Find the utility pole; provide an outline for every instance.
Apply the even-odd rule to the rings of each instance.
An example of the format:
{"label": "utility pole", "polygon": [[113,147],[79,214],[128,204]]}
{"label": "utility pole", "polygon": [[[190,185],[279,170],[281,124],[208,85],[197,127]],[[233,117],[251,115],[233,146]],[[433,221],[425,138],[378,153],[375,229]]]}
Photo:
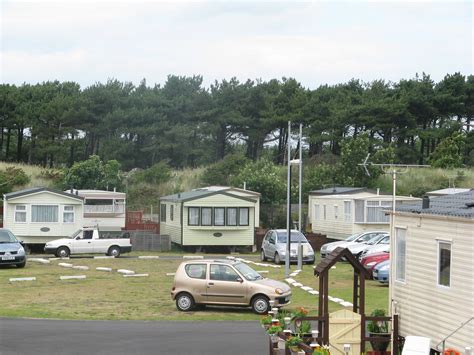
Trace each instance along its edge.
{"label": "utility pole", "polygon": [[291,243],[290,239],[291,233],[291,183],[291,128],[291,123],[289,120],[288,125],[287,153],[288,157],[287,162],[288,166],[287,177],[287,239],[285,259],[285,277],[288,278],[290,273],[290,261]]}
{"label": "utility pole", "polygon": [[[302,228],[301,224],[302,220],[302,183],[302,130],[302,125],[300,122],[299,129],[299,194],[298,217],[298,231],[302,234]],[[299,238],[298,245],[298,270],[302,270],[303,261],[302,263],[303,256],[301,242],[301,238]]]}

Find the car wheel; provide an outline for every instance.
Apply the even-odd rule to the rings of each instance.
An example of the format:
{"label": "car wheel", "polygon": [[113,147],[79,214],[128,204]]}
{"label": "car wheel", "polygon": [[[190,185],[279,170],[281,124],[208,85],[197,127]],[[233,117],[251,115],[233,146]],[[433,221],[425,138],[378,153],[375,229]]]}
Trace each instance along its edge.
{"label": "car wheel", "polygon": [[195,305],[195,302],[193,298],[190,294],[186,293],[180,293],[176,298],[176,305],[178,310],[185,312],[189,311],[193,309]]}
{"label": "car wheel", "polygon": [[56,252],[56,256],[62,258],[64,258],[69,257],[70,253],[70,250],[66,247],[59,247]]}
{"label": "car wheel", "polygon": [[258,314],[266,314],[270,308],[269,301],[268,297],[267,297],[263,295],[258,295],[253,298],[252,303],[251,305],[254,312]]}
{"label": "car wheel", "polygon": [[24,268],[26,264],[26,261],[23,261],[25,262],[16,265],[18,269],[19,268]]}
{"label": "car wheel", "polygon": [[274,260],[275,264],[281,264],[281,259],[278,253],[275,253]]}
{"label": "car wheel", "polygon": [[263,248],[261,251],[261,261],[266,261],[267,259],[265,255]]}
{"label": "car wheel", "polygon": [[109,256],[117,257],[120,256],[120,248],[117,246],[111,246],[108,251],[107,254]]}

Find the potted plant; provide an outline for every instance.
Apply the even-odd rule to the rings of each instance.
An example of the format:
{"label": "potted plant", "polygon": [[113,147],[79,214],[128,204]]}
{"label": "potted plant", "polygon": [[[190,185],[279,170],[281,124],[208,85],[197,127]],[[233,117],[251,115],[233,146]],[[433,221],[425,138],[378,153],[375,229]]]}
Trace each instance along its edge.
{"label": "potted plant", "polygon": [[[376,351],[385,352],[387,348],[390,343],[390,339],[391,335],[388,329],[388,321],[383,320],[381,321],[369,321],[367,327],[370,337],[385,337],[388,339],[384,341],[370,341],[372,348]],[[375,309],[371,314],[371,316],[376,317],[382,317],[386,316],[385,310],[381,309]]]}
{"label": "potted plant", "polygon": [[261,326],[265,329],[267,329],[271,326],[272,322],[272,316],[270,315],[265,315],[267,316],[263,316],[260,321]]}
{"label": "potted plant", "polygon": [[330,353],[329,346],[323,345],[325,346],[321,346],[319,345],[315,347],[313,351],[313,355],[330,355]]}
{"label": "potted plant", "polygon": [[267,332],[270,336],[273,343],[279,342],[278,341],[279,338],[278,333],[283,331],[283,327],[279,325],[271,325],[267,330]]}
{"label": "potted plant", "polygon": [[302,343],[303,340],[297,335],[293,336],[289,336],[286,340],[286,345],[292,352],[297,353],[299,350],[299,344]]}

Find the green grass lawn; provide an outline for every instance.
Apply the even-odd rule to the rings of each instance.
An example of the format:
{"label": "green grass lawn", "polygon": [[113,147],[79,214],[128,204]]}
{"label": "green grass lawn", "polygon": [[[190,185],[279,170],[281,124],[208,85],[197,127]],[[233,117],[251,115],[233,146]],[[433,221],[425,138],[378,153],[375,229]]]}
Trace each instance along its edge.
{"label": "green grass lawn", "polygon": [[[177,310],[170,296],[173,277],[165,274],[175,272],[181,260],[117,258],[119,259],[80,259],[62,260],[73,264],[89,266],[90,270],[75,270],[58,266],[59,260],[53,260],[49,265],[29,261],[24,269],[0,267],[0,315],[4,317],[22,317],[68,319],[161,320],[258,320],[259,316],[252,313],[250,309],[211,307],[185,314]],[[346,263],[337,263],[336,268],[330,271],[330,295],[352,302],[352,267]],[[373,281],[367,281],[366,302],[367,313],[376,308],[388,308],[388,288]],[[298,307],[305,307],[314,316],[317,312],[318,298],[298,288],[293,288],[292,303],[286,307],[289,311]],[[294,279],[317,290],[318,280],[313,274],[313,267],[305,265],[302,272]],[[136,278],[126,278],[116,272],[103,272],[94,270],[98,266],[133,270],[137,273],[148,273],[150,277]],[[284,281],[284,266],[278,269],[250,265],[257,270],[269,270],[267,277]],[[87,275],[87,280],[59,280],[59,275]],[[10,282],[9,278],[35,276],[38,280],[30,282]],[[329,302],[330,310],[334,311],[343,307],[333,302]],[[257,255],[240,255],[241,257],[257,261]],[[292,270],[296,269],[296,265],[292,265]],[[150,256],[154,253],[144,253]]]}

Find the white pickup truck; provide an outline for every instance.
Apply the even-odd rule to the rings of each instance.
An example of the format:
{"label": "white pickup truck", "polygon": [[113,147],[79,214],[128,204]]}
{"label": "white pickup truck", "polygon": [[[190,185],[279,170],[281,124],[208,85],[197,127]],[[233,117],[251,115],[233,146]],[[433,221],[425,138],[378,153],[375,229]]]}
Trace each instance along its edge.
{"label": "white pickup truck", "polygon": [[58,257],[68,257],[69,255],[80,254],[86,254],[99,253],[117,257],[122,253],[130,252],[132,248],[131,243],[129,238],[108,238],[100,236],[97,228],[82,228],[75,232],[71,237],[58,239],[47,242],[44,248],[44,252],[54,254]]}

